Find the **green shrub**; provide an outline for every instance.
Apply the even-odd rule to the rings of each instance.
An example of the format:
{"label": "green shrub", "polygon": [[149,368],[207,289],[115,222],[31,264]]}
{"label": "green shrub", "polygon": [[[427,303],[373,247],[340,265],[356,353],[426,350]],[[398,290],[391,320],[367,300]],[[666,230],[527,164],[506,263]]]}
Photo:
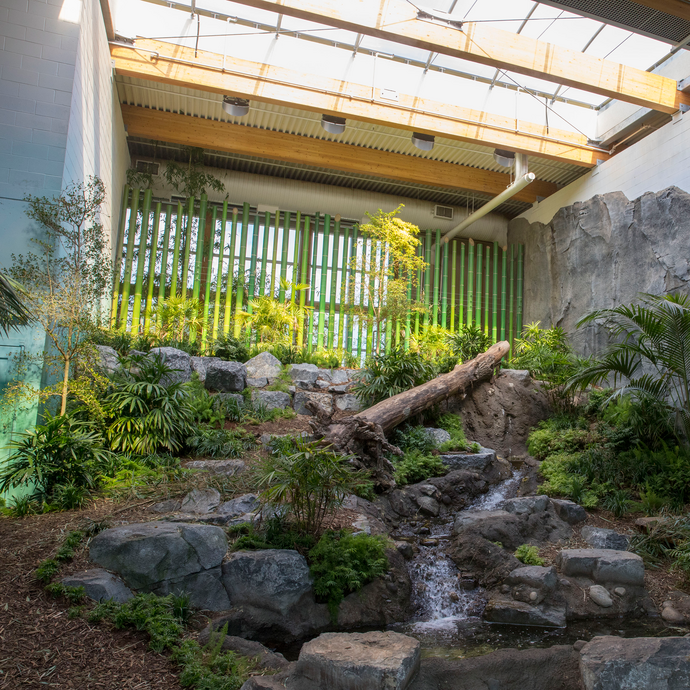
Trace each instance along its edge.
{"label": "green shrub", "polygon": [[217,457],[230,458],[241,457],[245,451],[256,446],[256,439],[241,429],[228,430],[224,429],[199,428],[195,433],[187,439],[187,445],[193,450],[195,455],[202,457]]}
{"label": "green shrub", "polygon": [[76,587],[66,586],[60,583],[53,583],[45,586],[45,591],[55,598],[64,597],[72,604],[79,604],[87,597],[86,592],[83,586]]}
{"label": "green shrub", "polygon": [[537,547],[526,544],[522,544],[517,549],[514,554],[517,559],[525,565],[538,566],[543,566],[545,562],[542,558],[539,557],[539,552]]}
{"label": "green shrub", "polygon": [[76,549],[84,539],[84,533],[81,531],[71,531],[67,536],[56,553],[55,559],[59,561],[69,561],[74,557]]}
{"label": "green shrub", "polygon": [[465,362],[473,359],[488,349],[493,343],[492,338],[484,333],[480,325],[470,324],[461,326],[457,332],[449,333],[446,337],[446,341],[456,361]]}
{"label": "green shrub", "polygon": [[1,507],[3,514],[16,518],[22,518],[39,511],[40,506],[34,498],[30,495],[26,495],[19,497],[15,497],[11,499],[9,505]]}
{"label": "green shrub", "polygon": [[213,352],[213,356],[218,357],[226,361],[235,361],[245,363],[250,357],[246,343],[230,334],[226,334],[215,340],[212,347]]}
{"label": "green shrub", "polygon": [[294,549],[305,555],[316,545],[316,537],[311,534],[306,534],[297,530],[287,522],[284,517],[274,515],[265,522],[260,529],[251,524],[245,523],[237,527],[229,536],[241,535],[232,545],[233,550]]}
{"label": "green shrub", "polygon": [[543,460],[551,455],[564,453],[569,454],[585,448],[592,440],[591,434],[587,430],[570,428],[568,429],[556,430],[540,423],[537,429],[531,432],[528,439],[528,452],[536,458]]}
{"label": "green shrub", "polygon": [[541,486],[541,491],[550,496],[561,496],[566,497],[588,508],[596,507],[599,502],[599,496],[606,491],[599,483],[592,483],[588,489],[584,478],[573,471],[573,466],[579,459],[577,455],[566,455],[553,455],[542,462],[539,468],[540,473],[547,481]]}
{"label": "green shrub", "polygon": [[152,454],[144,457],[121,455],[115,468],[109,475],[101,478],[104,494],[117,498],[142,498],[154,491],[160,486],[183,479],[186,475],[191,475],[194,471],[181,468],[180,459],[173,456]]}
{"label": "green shrub", "polygon": [[454,451],[462,451],[466,450],[468,445],[463,426],[461,416],[457,414],[446,413],[439,418],[438,422],[438,426],[448,432],[451,436],[450,440],[441,444],[439,449],[441,452]]}
{"label": "green shrub", "polygon": [[402,458],[394,458],[393,463],[395,467],[394,480],[400,485],[412,484],[436,476],[442,476],[448,471],[439,455],[428,455],[416,450],[406,452]]}
{"label": "green shrub", "polygon": [[56,559],[46,559],[40,563],[38,567],[35,569],[34,574],[37,579],[43,582],[47,583],[59,572],[60,564]]}
{"label": "green shrub", "polygon": [[314,579],[314,590],[316,595],[326,600],[333,622],[337,621],[338,609],[341,602],[348,593],[357,591],[364,585],[388,572],[389,564],[385,553],[386,543],[385,537],[360,534],[355,536],[345,531],[327,531],[321,538],[318,543],[309,553],[310,569]]}
{"label": "green shrub", "polygon": [[423,454],[429,454],[436,448],[436,444],[424,426],[418,426],[405,425],[395,429],[391,437],[391,442],[405,452],[417,451]]}

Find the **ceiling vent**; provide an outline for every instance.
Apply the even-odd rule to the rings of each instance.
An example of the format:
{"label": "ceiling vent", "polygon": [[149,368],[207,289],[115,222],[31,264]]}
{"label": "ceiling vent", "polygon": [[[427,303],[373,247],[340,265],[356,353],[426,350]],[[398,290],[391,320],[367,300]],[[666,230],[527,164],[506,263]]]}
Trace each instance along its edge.
{"label": "ceiling vent", "polygon": [[159,163],[141,160],[136,160],[135,171],[156,176],[159,174]]}
{"label": "ceiling vent", "polygon": [[436,205],[434,208],[434,217],[443,219],[452,220],[454,216],[454,208],[449,206]]}

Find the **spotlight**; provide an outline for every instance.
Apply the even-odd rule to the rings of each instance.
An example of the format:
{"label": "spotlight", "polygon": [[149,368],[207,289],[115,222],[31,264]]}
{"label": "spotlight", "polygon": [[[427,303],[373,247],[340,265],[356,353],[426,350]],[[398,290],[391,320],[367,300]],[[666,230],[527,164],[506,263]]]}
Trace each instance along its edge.
{"label": "spotlight", "polygon": [[340,134],[344,132],[346,124],[346,120],[347,119],[330,115],[323,115],[321,121],[321,125],[324,130],[332,134]]}
{"label": "spotlight", "polygon": [[515,153],[511,151],[495,149],[493,155],[495,162],[499,165],[503,167],[512,167],[515,161]]}
{"label": "spotlight", "polygon": [[249,110],[249,100],[225,96],[222,104],[224,111],[232,116],[239,117],[245,116]]}
{"label": "spotlight", "polygon": [[429,135],[421,133],[413,133],[412,138],[412,142],[415,147],[421,150],[425,151],[429,151],[433,149],[435,141],[435,137],[433,135]]}

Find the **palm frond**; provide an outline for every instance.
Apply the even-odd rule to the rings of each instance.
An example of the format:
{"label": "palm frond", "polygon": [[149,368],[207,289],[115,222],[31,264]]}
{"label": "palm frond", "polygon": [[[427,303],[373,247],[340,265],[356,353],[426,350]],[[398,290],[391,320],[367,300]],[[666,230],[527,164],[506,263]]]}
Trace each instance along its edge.
{"label": "palm frond", "polygon": [[31,315],[21,299],[22,291],[21,287],[4,274],[0,273],[0,328],[7,335],[11,329],[17,329],[28,324],[32,319]]}

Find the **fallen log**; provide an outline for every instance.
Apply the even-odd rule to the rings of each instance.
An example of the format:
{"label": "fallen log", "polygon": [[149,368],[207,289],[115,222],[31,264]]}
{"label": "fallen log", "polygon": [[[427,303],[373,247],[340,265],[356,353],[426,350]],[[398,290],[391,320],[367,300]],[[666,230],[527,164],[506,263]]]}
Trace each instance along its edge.
{"label": "fallen log", "polygon": [[398,448],[387,442],[385,434],[406,420],[419,414],[448,398],[466,392],[475,384],[489,378],[511,347],[507,340],[492,345],[489,349],[472,360],[457,366],[449,373],[441,375],[426,383],[391,397],[355,415],[334,421],[319,408],[312,404],[307,405],[316,416],[310,423],[315,434],[323,443],[333,447],[338,451],[354,456],[353,465],[370,469],[378,491],[384,491],[396,486],[393,477],[394,468],[386,458],[384,453],[402,454]]}

